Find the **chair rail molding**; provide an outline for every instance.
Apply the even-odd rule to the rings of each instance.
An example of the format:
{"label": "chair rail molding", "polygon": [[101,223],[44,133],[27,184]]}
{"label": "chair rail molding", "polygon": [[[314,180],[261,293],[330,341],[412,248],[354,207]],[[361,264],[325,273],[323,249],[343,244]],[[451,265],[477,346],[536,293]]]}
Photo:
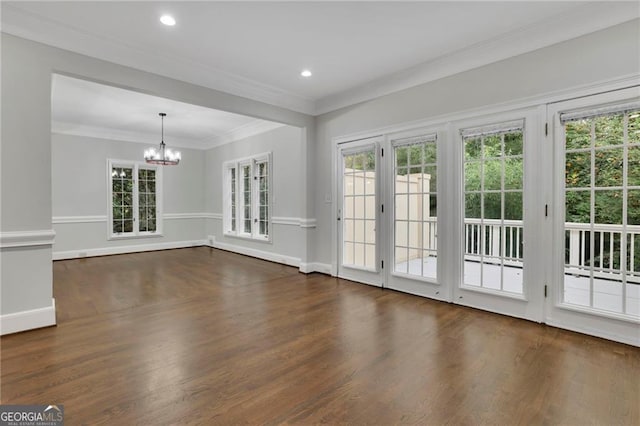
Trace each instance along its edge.
{"label": "chair rail molding", "polygon": [[87,215],[85,216],[56,216],[52,217],[52,223],[55,224],[78,223],[92,223],[107,222],[107,215]]}
{"label": "chair rail molding", "polygon": [[54,243],[56,232],[52,229],[48,229],[44,230],[16,231],[0,232],[0,248],[23,247],[38,246],[51,245]]}
{"label": "chair rail molding", "polygon": [[275,216],[271,218],[273,224],[283,225],[298,226],[302,228],[315,228],[317,221],[315,218],[310,218],[288,217],[275,217]]}
{"label": "chair rail molding", "polygon": [[300,226],[303,228],[316,228],[317,224],[317,219],[313,218],[309,218],[305,219],[300,219]]}
{"label": "chair rail molding", "polygon": [[208,218],[208,213],[204,213],[200,212],[202,213],[166,213],[163,215],[163,219],[167,220],[182,219],[203,219]]}
{"label": "chair rail molding", "polygon": [[[273,216],[272,215],[271,220],[272,224],[276,225],[297,226],[303,228],[315,228],[317,224],[317,219],[313,218],[287,217]],[[216,219],[223,220],[223,213],[206,213],[206,218]]]}
{"label": "chair rail molding", "polygon": [[[109,218],[105,215],[90,215],[82,216],[56,216],[52,217],[52,224],[57,224],[91,223],[107,222]],[[193,219],[201,219],[212,218],[210,213],[196,212],[194,213],[166,213],[162,216],[164,220]]]}

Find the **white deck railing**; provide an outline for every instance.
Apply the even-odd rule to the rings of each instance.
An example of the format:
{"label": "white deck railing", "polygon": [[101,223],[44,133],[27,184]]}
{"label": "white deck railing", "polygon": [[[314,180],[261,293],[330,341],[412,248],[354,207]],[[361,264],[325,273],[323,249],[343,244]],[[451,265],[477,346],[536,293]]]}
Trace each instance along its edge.
{"label": "white deck railing", "polygon": [[[636,237],[640,235],[640,226],[626,226],[627,241],[622,240],[623,230],[623,225],[595,224],[591,227],[587,224],[566,222],[565,227],[566,243],[565,268],[575,275],[589,275],[590,264],[594,270],[594,275],[606,278],[613,278],[620,275],[626,264],[627,276],[628,281],[638,281],[640,277],[640,256],[636,256]],[[593,246],[593,253],[590,251]]]}
{"label": "white deck railing", "polygon": [[[574,223],[565,223],[566,237],[566,245],[565,268],[572,274],[589,276],[592,265],[595,275],[611,279],[620,274],[625,262],[629,280],[640,281],[640,256],[636,256],[636,247],[640,239],[640,226],[626,226],[627,241],[622,241],[623,225],[596,224]],[[499,264],[502,256],[505,260],[505,265],[522,266],[523,252],[523,228],[522,221],[465,219],[465,260],[478,261],[482,256],[483,262]],[[591,251],[589,247],[593,247],[593,262]],[[593,231],[593,243],[590,239]]]}
{"label": "white deck railing", "polygon": [[465,221],[465,260],[478,260],[482,257],[484,262],[493,263],[500,263],[500,258],[504,257],[505,265],[522,266],[523,252],[523,226],[522,221],[508,220],[503,221],[491,219],[489,220],[473,219],[467,218]]}

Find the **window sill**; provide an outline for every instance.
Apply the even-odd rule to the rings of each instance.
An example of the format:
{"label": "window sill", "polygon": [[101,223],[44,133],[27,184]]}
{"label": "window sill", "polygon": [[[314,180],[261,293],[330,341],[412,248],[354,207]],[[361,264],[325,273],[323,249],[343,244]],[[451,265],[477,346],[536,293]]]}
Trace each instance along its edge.
{"label": "window sill", "polygon": [[161,233],[150,233],[146,234],[128,235],[123,235],[113,234],[108,237],[107,240],[111,241],[112,240],[122,240],[137,239],[154,238],[158,238],[163,237],[165,236]]}

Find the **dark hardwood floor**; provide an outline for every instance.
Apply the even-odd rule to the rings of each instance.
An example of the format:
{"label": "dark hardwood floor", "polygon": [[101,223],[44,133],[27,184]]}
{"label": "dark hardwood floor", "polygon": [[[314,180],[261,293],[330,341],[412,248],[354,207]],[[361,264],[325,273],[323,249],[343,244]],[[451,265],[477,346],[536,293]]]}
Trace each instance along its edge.
{"label": "dark hardwood floor", "polygon": [[152,425],[171,424],[434,424],[491,424],[640,425],[640,349],[520,320],[315,274],[304,275],[292,268],[208,248],[197,248],[54,262],[54,289],[59,326],[1,337],[1,399],[3,404],[64,403],[66,424]]}

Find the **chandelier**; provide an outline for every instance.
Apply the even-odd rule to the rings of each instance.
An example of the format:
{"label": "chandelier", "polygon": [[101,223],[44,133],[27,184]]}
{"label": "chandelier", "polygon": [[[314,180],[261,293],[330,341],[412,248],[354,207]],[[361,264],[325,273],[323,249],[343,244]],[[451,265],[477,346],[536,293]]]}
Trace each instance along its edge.
{"label": "chandelier", "polygon": [[151,148],[144,151],[144,158],[146,163],[162,165],[175,165],[179,164],[181,157],[180,152],[166,148],[164,140],[164,117],[168,114],[164,113],[159,113],[162,123],[162,135],[159,149]]}

